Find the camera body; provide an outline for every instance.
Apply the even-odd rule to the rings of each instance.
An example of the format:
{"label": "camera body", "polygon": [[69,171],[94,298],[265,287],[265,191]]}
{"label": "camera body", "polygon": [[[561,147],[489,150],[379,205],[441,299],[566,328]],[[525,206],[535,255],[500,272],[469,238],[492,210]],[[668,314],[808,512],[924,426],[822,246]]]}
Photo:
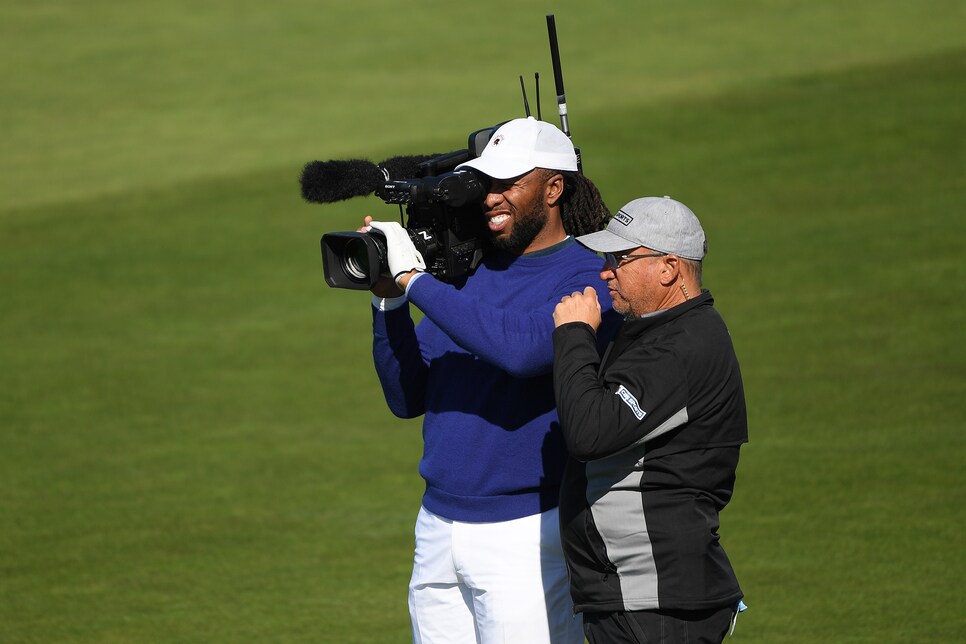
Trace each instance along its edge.
{"label": "camera body", "polygon": [[[417,164],[413,179],[387,180],[374,189],[374,193],[388,204],[404,205],[407,214],[405,228],[427,266],[427,271],[443,281],[454,282],[475,268],[482,259],[486,232],[480,205],[488,190],[489,178],[471,169],[455,170],[456,166],[481,154],[498,125],[469,134],[467,148],[434,157]],[[337,232],[324,234],[320,241],[325,281],[330,287],[363,290],[371,288],[381,276],[388,272],[385,238],[377,231],[366,232]]]}

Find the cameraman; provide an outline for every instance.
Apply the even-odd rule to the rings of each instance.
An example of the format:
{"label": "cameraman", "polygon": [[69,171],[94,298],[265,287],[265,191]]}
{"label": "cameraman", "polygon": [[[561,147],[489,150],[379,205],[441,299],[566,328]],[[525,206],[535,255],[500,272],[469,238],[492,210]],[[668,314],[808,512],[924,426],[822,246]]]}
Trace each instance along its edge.
{"label": "cameraman", "polygon": [[[492,179],[482,206],[492,246],[475,272],[459,284],[449,285],[422,271],[424,262],[400,224],[366,221],[367,226],[385,233],[389,268],[395,279],[384,278],[373,287],[374,360],[388,405],[395,415],[406,419],[423,415],[424,452],[419,468],[426,486],[415,529],[416,549],[408,597],[415,643],[456,642],[583,643],[581,620],[574,615],[560,539],[557,508],[560,482],[566,455],[555,408],[552,381],[552,311],[562,297],[591,283],[599,284],[599,257],[577,244],[572,236],[598,231],[610,216],[593,184],[578,173],[576,153],[568,137],[555,126],[532,118],[511,120],[495,132],[480,157],[458,166],[472,168]],[[425,314],[415,327],[408,308],[411,301]],[[599,302],[606,313],[610,301]]]}

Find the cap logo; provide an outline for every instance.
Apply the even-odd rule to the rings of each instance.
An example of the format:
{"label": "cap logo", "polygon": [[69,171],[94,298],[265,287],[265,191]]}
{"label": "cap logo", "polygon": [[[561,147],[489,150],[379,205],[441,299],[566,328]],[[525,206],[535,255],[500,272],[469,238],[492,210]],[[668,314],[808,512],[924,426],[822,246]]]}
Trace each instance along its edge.
{"label": "cap logo", "polygon": [[622,210],[620,210],[614,215],[614,219],[625,226],[629,226],[634,218]]}
{"label": "cap logo", "polygon": [[492,140],[491,144],[493,147],[497,146],[504,140],[504,136],[502,135],[498,135]]}

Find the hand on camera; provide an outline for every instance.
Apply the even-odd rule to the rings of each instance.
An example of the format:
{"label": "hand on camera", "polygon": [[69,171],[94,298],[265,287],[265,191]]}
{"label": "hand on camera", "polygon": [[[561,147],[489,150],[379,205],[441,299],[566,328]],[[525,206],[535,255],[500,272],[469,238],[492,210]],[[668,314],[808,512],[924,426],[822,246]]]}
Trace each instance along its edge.
{"label": "hand on camera", "polygon": [[387,261],[390,273],[397,285],[401,288],[405,288],[415,271],[425,271],[426,267],[424,260],[415,247],[407,231],[397,222],[385,222],[367,221],[370,228],[381,232],[386,237],[387,253]]}
{"label": "hand on camera", "polygon": [[[404,295],[404,290],[400,288],[392,278],[384,276],[380,276],[370,289],[371,293],[380,298],[395,298]],[[366,216],[362,227],[358,228],[356,232],[365,233],[369,232],[369,225],[374,219],[370,216]]]}

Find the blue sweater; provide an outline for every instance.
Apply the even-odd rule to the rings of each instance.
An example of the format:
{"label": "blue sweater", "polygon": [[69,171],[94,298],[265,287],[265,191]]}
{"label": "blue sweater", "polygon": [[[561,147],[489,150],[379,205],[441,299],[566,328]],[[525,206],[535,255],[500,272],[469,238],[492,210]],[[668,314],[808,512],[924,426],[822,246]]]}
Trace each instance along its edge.
{"label": "blue sweater", "polygon": [[[555,407],[552,378],[553,346],[553,309],[563,296],[594,285],[606,312],[611,301],[599,276],[602,260],[570,239],[548,252],[514,256],[503,253],[491,253],[462,286],[448,285],[427,274],[412,282],[407,298],[426,315],[416,328],[413,324],[408,306],[384,312],[374,308],[374,361],[389,408],[399,417],[410,418],[425,414],[423,429],[424,449],[419,470],[426,483],[423,505],[434,514],[453,520],[472,522],[506,521],[556,508],[566,454]],[[598,336],[605,343],[617,322],[609,315]]]}

